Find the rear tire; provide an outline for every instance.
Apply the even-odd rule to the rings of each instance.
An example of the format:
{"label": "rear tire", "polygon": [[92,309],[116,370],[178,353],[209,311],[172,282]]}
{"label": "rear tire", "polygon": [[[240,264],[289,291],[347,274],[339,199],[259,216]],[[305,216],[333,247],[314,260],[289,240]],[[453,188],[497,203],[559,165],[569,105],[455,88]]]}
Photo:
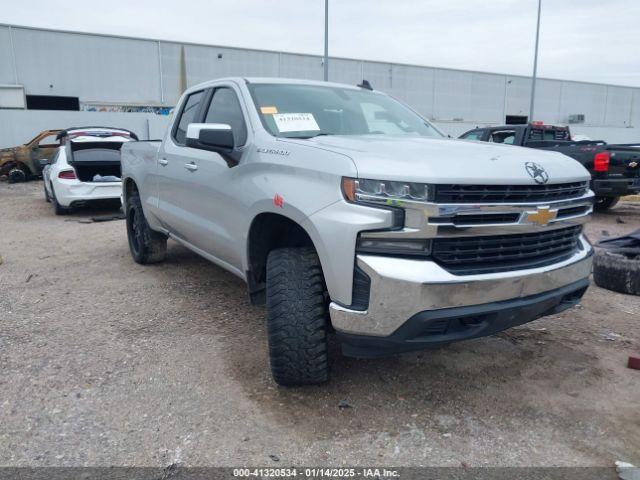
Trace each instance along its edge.
{"label": "rear tire", "polygon": [[129,246],[131,254],[135,262],[142,264],[158,263],[164,260],[166,256],[167,238],[164,234],[155,231],[150,228],[144,214],[138,193],[132,193],[127,200],[125,207],[127,232]]}
{"label": "rear tire", "polygon": [[620,198],[619,196],[613,197],[601,197],[597,196],[595,201],[594,210],[602,212],[606,211],[612,208],[617,204]]}
{"label": "rear tire", "polygon": [[284,248],[271,251],[267,259],[266,290],[268,315],[267,320],[270,362],[273,379],[282,386],[296,386],[321,383],[328,380],[329,374],[327,335],[328,312],[323,274],[318,256],[313,248]]}
{"label": "rear tire", "polygon": [[56,197],[54,188],[52,182],[50,185],[52,194],[51,195],[51,203],[53,204],[55,213],[56,215],[60,216],[69,214],[71,212],[71,208],[69,207],[65,207],[59,204]]}
{"label": "rear tire", "polygon": [[640,295],[640,258],[630,258],[625,255],[605,250],[597,250],[595,254],[593,268],[594,281],[600,287],[617,292],[636,295]]}

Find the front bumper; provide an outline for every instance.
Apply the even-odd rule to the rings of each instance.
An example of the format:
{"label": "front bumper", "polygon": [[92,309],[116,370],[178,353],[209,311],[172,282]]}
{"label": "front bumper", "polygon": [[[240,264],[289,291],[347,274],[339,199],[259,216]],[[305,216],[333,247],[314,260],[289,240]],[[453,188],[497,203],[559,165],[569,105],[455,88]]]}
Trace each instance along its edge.
{"label": "front bumper", "polygon": [[561,288],[548,292],[521,298],[472,306],[458,307],[422,312],[413,316],[390,336],[382,337],[356,335],[338,332],[344,354],[351,357],[370,358],[423,349],[453,342],[491,335],[509,328],[520,325],[544,316],[557,313],[572,307],[578,303],[590,284],[587,278]]}
{"label": "front bumper", "polygon": [[[468,315],[473,316],[473,308],[478,308],[485,313],[485,305],[528,298],[547,293],[553,296],[568,286],[586,282],[590,274],[593,251],[585,237],[580,236],[580,249],[570,258],[562,262],[544,267],[497,273],[457,276],[447,271],[434,262],[428,261],[368,255],[357,255],[357,264],[371,279],[369,304],[367,310],[362,311],[346,308],[334,302],[329,306],[332,323],[338,334],[344,338],[348,335],[390,338],[417,315],[430,315],[436,311],[469,307]],[[457,337],[440,338],[442,344],[456,340],[494,333],[489,327],[483,333],[469,337],[464,332]],[[535,316],[524,321],[534,320]]]}
{"label": "front bumper", "polygon": [[622,179],[594,179],[592,182],[592,189],[597,196],[607,197],[616,196],[620,196],[636,194],[640,192],[640,178],[624,178]]}

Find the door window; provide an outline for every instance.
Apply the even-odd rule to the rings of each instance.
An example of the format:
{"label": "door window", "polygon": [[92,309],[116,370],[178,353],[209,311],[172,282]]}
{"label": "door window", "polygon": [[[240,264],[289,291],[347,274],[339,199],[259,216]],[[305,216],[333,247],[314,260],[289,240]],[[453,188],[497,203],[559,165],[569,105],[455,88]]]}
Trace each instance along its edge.
{"label": "door window", "polygon": [[501,130],[499,131],[493,131],[490,136],[489,141],[495,143],[513,144],[515,139],[515,130]]}
{"label": "door window", "polygon": [[232,129],[236,146],[240,146],[246,144],[247,135],[247,131],[241,107],[235,92],[229,88],[219,88],[215,90],[205,118],[205,123],[214,123],[230,125]]}
{"label": "door window", "polygon": [[473,130],[464,134],[459,138],[463,139],[474,140],[478,140],[478,141],[482,140],[483,132],[483,130]]}
{"label": "door window", "polygon": [[174,134],[174,140],[179,144],[184,145],[186,140],[186,134],[188,125],[194,122],[195,117],[198,112],[201,100],[203,95],[203,90],[192,94],[188,97],[181,112]]}
{"label": "door window", "polygon": [[60,144],[59,140],[56,139],[56,134],[50,134],[52,135],[48,135],[40,140],[38,144],[39,149],[40,148],[49,148],[58,147]]}

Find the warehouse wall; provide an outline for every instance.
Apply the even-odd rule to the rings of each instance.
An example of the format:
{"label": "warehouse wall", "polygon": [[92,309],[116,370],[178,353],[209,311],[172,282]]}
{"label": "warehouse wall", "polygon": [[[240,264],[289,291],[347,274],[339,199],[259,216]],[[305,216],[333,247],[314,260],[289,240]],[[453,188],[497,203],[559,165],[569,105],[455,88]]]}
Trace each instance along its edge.
{"label": "warehouse wall", "polygon": [[56,111],[0,110],[0,111],[0,148],[15,146],[25,143],[42,131],[48,129],[59,129],[77,126],[105,126],[125,128],[134,132],[142,139],[158,139],[163,136],[169,117],[142,113],[114,113],[92,112]]}
{"label": "warehouse wall", "polygon": [[[81,103],[173,106],[184,88],[213,78],[227,76],[269,76],[292,77],[321,80],[323,71],[322,58],[317,56],[221,47],[54,31],[0,25],[0,83],[23,85],[27,94],[77,96]],[[436,122],[442,122],[453,133],[466,130],[469,124],[502,124],[506,115],[527,115],[532,81],[527,77],[356,60],[331,58],[330,63],[330,80],[352,84],[368,79],[375,88],[392,94]],[[585,124],[573,126],[576,132],[582,129],[595,132],[595,137],[629,138],[640,142],[640,89],[636,88],[546,79],[541,79],[537,85],[535,119],[551,123],[566,123],[570,114],[585,114]]]}

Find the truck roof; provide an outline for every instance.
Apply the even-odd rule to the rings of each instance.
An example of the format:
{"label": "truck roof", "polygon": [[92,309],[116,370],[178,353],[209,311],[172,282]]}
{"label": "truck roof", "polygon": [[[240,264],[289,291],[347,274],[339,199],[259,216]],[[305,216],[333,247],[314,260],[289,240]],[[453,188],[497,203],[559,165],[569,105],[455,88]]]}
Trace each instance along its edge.
{"label": "truck roof", "polygon": [[189,91],[208,87],[222,81],[233,81],[237,83],[260,84],[292,84],[337,87],[357,90],[361,90],[359,86],[333,82],[328,82],[316,80],[274,77],[225,77],[204,82],[189,88]]}

